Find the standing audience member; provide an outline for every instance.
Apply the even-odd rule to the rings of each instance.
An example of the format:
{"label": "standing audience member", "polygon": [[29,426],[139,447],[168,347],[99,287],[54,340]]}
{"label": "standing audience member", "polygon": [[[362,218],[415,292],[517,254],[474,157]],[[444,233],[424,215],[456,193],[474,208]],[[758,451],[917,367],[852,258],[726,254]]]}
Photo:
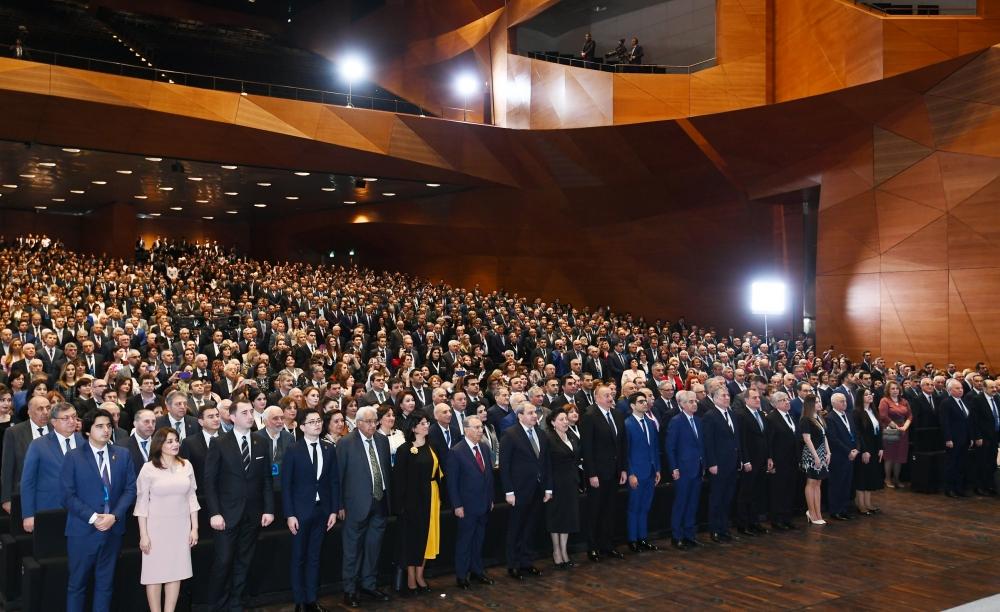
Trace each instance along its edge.
{"label": "standing audience member", "polygon": [[20,483],[29,443],[49,433],[50,401],[43,396],[31,397],[27,405],[28,418],[11,427],[4,437],[5,441],[0,469],[0,502],[4,511],[11,513],[11,499],[14,493],[20,490]]}
{"label": "standing audience member", "polygon": [[[885,384],[883,396],[877,407],[882,431],[894,431],[894,441],[884,443],[884,478],[886,487],[895,488],[902,486],[899,479],[902,466],[907,462],[909,450],[909,429],[912,423],[912,414],[908,402],[903,396],[900,384],[894,380],[890,380]],[[864,393],[872,393],[870,389],[865,389]]]}
{"label": "standing audience member", "polygon": [[675,395],[681,411],[669,421],[667,437],[667,455],[672,478],[675,488],[671,519],[672,545],[681,551],[700,545],[696,539],[696,516],[701,494],[701,488],[705,465],[702,440],[703,434],[700,417],[696,417],[697,407],[697,398],[692,391],[680,391]]}
{"label": "standing audience member", "polygon": [[966,497],[965,484],[968,454],[974,443],[974,423],[970,418],[970,410],[963,400],[964,389],[960,380],[952,378],[947,380],[946,387],[947,396],[940,402],[938,414],[946,449],[945,492],[948,497]]}
{"label": "standing audience member", "polygon": [[857,425],[858,448],[861,456],[855,463],[854,483],[856,508],[861,515],[869,516],[880,511],[878,507],[872,504],[871,492],[883,489],[883,469],[881,465],[884,458],[882,433],[883,431],[879,416],[874,407],[874,395],[871,389],[865,389],[855,411],[854,421]]}
{"label": "standing audience member", "polygon": [[51,407],[49,422],[53,430],[37,442],[29,445],[25,458],[20,487],[22,524],[25,532],[30,533],[34,532],[34,518],[37,512],[63,508],[63,489],[61,485],[61,475],[65,457],[68,452],[83,445],[84,441],[81,435],[77,433],[78,419],[75,407],[67,403],[56,403]]}
{"label": "standing audience member", "polygon": [[614,408],[614,392],[610,386],[600,384],[595,392],[595,403],[580,420],[581,448],[584,470],[588,480],[587,504],[588,522],[587,528],[588,556],[592,562],[599,562],[602,555],[621,559],[625,556],[612,546],[612,536],[616,518],[616,495],[618,487],[626,482],[626,473],[624,469],[625,435],[622,414]]}
{"label": "standing audience member", "polygon": [[974,425],[977,435],[973,459],[974,463],[973,470],[975,477],[975,493],[979,495],[992,496],[997,494],[995,475],[997,468],[998,438],[1000,434],[1000,400],[996,394],[996,382],[987,379],[983,384],[983,390],[977,394],[977,401],[972,402],[972,411],[970,418],[974,421]]}
{"label": "standing audience member", "polygon": [[827,438],[831,450],[828,486],[828,508],[833,518],[841,521],[850,519],[847,511],[850,501],[854,467],[853,463],[859,454],[857,438],[857,426],[853,421],[853,415],[847,411],[848,401],[842,394],[835,392],[831,397],[832,412],[828,416]]}
{"label": "standing audience member", "polygon": [[[455,571],[457,585],[463,589],[469,589],[471,585],[470,579],[482,585],[492,585],[495,581],[486,574],[482,557],[482,551],[489,514],[493,510],[494,481],[490,448],[482,442],[481,436],[485,422],[478,417],[467,417],[464,430],[465,437],[463,442],[454,446],[450,451],[450,475],[448,486],[457,521],[456,538]],[[421,416],[421,423],[428,422],[426,416]]]}
{"label": "standing audience member", "polygon": [[803,443],[800,464],[806,475],[805,495],[807,506],[806,516],[812,525],[825,525],[826,521],[822,518],[821,507],[821,482],[829,477],[830,457],[830,446],[827,437],[827,424],[817,410],[815,395],[809,395],[803,401],[803,413],[798,427]]}
{"label": "standing audience member", "polygon": [[744,461],[751,463],[751,470],[742,472],[739,479],[736,519],[739,533],[749,536],[765,535],[767,531],[760,522],[761,517],[767,512],[769,467],[768,463],[769,451],[767,436],[767,423],[761,408],[761,396],[756,389],[748,388],[741,395],[743,406],[733,410],[738,422],[741,436],[741,445]]}
{"label": "standing audience member", "polygon": [[209,447],[213,443],[217,441],[220,431],[221,418],[219,410],[215,405],[202,405],[199,417],[200,432],[196,435],[189,436],[181,443],[179,456],[183,459],[189,461],[194,472],[197,488],[201,491],[204,481],[204,469]]}
{"label": "standing audience member", "polygon": [[768,467],[769,508],[772,526],[779,532],[796,528],[792,522],[796,492],[796,486],[799,480],[801,455],[799,451],[800,437],[797,425],[790,412],[790,401],[787,394],[779,391],[770,395],[770,403],[773,409],[767,416],[766,432],[767,444],[769,452]]}
{"label": "standing audience member", "polygon": [[577,565],[569,558],[567,545],[569,534],[579,532],[579,478],[578,467],[581,460],[581,453],[579,440],[569,432],[569,424],[568,413],[564,410],[554,410],[549,414],[547,431],[550,453],[550,468],[553,494],[552,499],[546,506],[546,525],[552,539],[554,564],[557,568],[564,569]]}
{"label": "standing audience member", "polygon": [[630,550],[635,553],[659,550],[656,546],[648,541],[648,515],[652,504],[655,487],[660,482],[661,472],[657,425],[648,415],[651,404],[645,393],[632,393],[628,399],[632,413],[624,422],[626,435],[626,460],[625,467],[629,489],[627,529]]}
{"label": "standing audience member", "polygon": [[198,511],[200,507],[196,497],[196,481],[192,464],[179,457],[181,444],[176,431],[166,427],[160,429],[153,435],[149,462],[142,467],[137,478],[137,496],[134,514],[138,518],[139,534],[139,547],[143,554],[140,583],[146,586],[147,601],[151,612],[173,612],[176,606],[182,580],[192,577],[191,550],[198,542]]}
{"label": "standing audience member", "polygon": [[705,460],[709,474],[709,528],[713,542],[730,542],[733,538],[729,532],[729,516],[740,471],[749,472],[752,468],[750,463],[741,461],[740,435],[737,422],[729,412],[730,397],[728,390],[724,384],[718,384],[712,388],[710,401],[714,407],[706,411],[702,420],[704,435],[703,439]]}

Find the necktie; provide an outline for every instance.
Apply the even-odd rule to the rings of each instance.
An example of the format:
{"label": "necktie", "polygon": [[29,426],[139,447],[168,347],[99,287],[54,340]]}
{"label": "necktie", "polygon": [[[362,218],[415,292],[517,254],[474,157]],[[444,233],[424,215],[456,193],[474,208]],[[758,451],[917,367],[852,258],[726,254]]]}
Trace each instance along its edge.
{"label": "necktie", "polygon": [[376,392],[376,396],[380,404],[384,403],[384,396],[382,392]]}
{"label": "necktie", "polygon": [[528,429],[527,432],[533,451],[537,458],[540,454],[540,449],[536,438],[533,429]]}
{"label": "necktie", "polygon": [[840,417],[846,428],[848,433],[852,440],[854,439],[854,435],[852,431],[845,413],[840,413]]}
{"label": "necktie", "polygon": [[724,411],[723,412],[724,416],[727,423],[727,424],[732,432],[735,433],[733,424],[729,416],[728,411],[728,410]]}
{"label": "necktie", "polygon": [[37,427],[38,435],[40,437],[44,435],[44,427]]}
{"label": "necktie", "polygon": [[451,443],[450,430],[449,428],[444,428],[443,431],[446,442],[446,444],[449,448],[451,447]]}
{"label": "necktie", "polygon": [[149,441],[147,440],[142,440],[140,443],[143,456],[144,456],[144,460],[148,461],[148,451],[147,446]]}
{"label": "necktie", "polygon": [[696,424],[695,423],[694,418],[690,416],[688,416],[689,423],[696,438],[696,439],[699,438]]}
{"label": "necktie", "polygon": [[481,473],[485,473],[485,464],[478,445],[474,447],[474,452],[477,463]]}
{"label": "necktie", "polygon": [[991,397],[989,401],[993,415],[995,429],[1000,430],[1000,415],[998,415],[998,411],[995,404],[995,400]]}
{"label": "necktie", "polygon": [[368,439],[368,452],[371,470],[373,477],[373,496],[376,501],[381,501],[384,493],[383,488],[382,476],[373,441],[373,439]]}
{"label": "necktie", "polygon": [[617,430],[611,415],[610,411],[606,411],[605,414],[608,423],[613,432],[617,435]]}
{"label": "necktie", "polygon": [[649,435],[644,418],[639,421],[641,429],[642,429],[644,437],[649,445],[650,443]]}
{"label": "necktie", "polygon": [[107,464],[104,460],[104,450],[98,451],[101,476],[103,484],[105,489],[104,494],[104,513],[109,514],[109,495],[111,488],[110,478],[108,470]]}
{"label": "necktie", "polygon": [[217,437],[217,434],[209,437],[207,445],[209,448]]}
{"label": "necktie", "polygon": [[787,411],[784,415],[786,420],[793,431],[794,431],[795,427],[795,426],[788,412],[787,414]]}
{"label": "necktie", "polygon": [[764,425],[762,419],[761,419],[759,411],[754,410],[752,413],[762,433],[764,430]]}
{"label": "necktie", "polygon": [[318,452],[317,448],[318,446],[318,442],[311,443],[312,449],[312,461],[314,465],[316,475],[316,479],[319,480],[321,475],[320,470],[318,459]]}
{"label": "necktie", "polygon": [[248,440],[245,434],[242,438],[241,448],[242,460],[243,466],[245,471],[248,471],[250,466],[250,456]]}
{"label": "necktie", "polygon": [[96,375],[95,364],[95,360],[93,356],[89,356],[91,357],[88,357],[88,368],[91,375],[94,376]]}
{"label": "necktie", "polygon": [[71,447],[69,438],[65,438],[64,440],[65,446],[64,454],[70,451]]}
{"label": "necktie", "polygon": [[182,421],[175,421],[174,424],[174,428],[178,433],[179,437],[183,437],[182,430]]}
{"label": "necktie", "polygon": [[961,399],[957,399],[957,402],[961,409],[965,417],[968,417],[969,412],[968,411]]}

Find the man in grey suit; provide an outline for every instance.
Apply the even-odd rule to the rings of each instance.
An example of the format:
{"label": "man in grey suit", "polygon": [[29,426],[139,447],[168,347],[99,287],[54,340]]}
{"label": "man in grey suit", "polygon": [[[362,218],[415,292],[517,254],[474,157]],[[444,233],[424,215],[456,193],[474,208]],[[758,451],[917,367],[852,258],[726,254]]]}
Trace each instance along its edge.
{"label": "man in grey suit", "polygon": [[263,443],[270,443],[272,451],[272,462],[271,471],[273,479],[273,488],[275,492],[280,492],[282,480],[281,472],[282,462],[286,450],[296,442],[294,436],[285,429],[282,409],[276,406],[270,406],[263,412],[265,427],[251,434]]}
{"label": "man in grey suit", "polygon": [[378,421],[376,408],[367,405],[359,410],[356,417],[356,429],[340,441],[336,448],[341,486],[341,506],[339,514],[343,524],[343,584],[345,606],[357,608],[360,604],[359,593],[378,601],[388,601],[388,595],[377,589],[376,583],[379,554],[388,516],[391,469],[389,443],[385,436],[375,435]]}
{"label": "man in grey suit", "polygon": [[11,500],[14,493],[19,491],[24,462],[29,444],[34,440],[48,434],[51,430],[48,424],[50,413],[50,403],[44,396],[37,396],[30,399],[28,403],[28,419],[11,427],[4,439],[2,462],[0,469],[0,502],[4,511],[11,513]]}

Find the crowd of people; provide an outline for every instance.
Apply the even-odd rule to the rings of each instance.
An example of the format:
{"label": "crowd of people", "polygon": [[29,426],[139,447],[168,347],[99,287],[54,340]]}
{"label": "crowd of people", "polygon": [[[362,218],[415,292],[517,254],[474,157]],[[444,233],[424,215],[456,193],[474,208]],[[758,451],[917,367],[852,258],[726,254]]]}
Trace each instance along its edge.
{"label": "crowd of people", "polygon": [[[709,539],[718,543],[792,529],[801,510],[811,526],[878,514],[877,490],[907,486],[899,477],[911,452],[946,453],[948,496],[995,495],[1000,395],[983,362],[970,369],[886,362],[865,352],[856,363],[830,349],[817,353],[809,336],[772,339],[634,315],[423,281],[404,274],[309,264],[254,261],[214,244],[158,239],[149,247],[139,239],[134,262],[79,254],[44,236],[30,236],[0,248],[0,409],[0,501],[8,514],[18,494],[24,531],[33,532],[36,513],[63,507],[67,513],[70,610],[81,609],[90,584],[96,609],[106,609],[125,522],[135,515],[139,527],[143,582],[152,611],[175,609],[181,581],[191,577],[190,548],[198,543],[198,512],[208,512],[213,535],[214,609],[240,608],[259,530],[278,520],[293,536],[291,579],[297,609],[316,610],[323,533],[342,524],[344,604],[390,597],[375,583],[382,537],[391,514],[401,523],[397,563],[403,575],[402,597],[427,592],[424,565],[440,553],[442,509],[456,520],[455,569],[458,588],[494,584],[481,559],[486,529],[496,502],[511,505],[506,540],[507,575],[517,582],[540,575],[532,538],[539,520],[551,534],[553,567],[561,571],[576,566],[566,545],[570,534],[584,533],[591,563],[626,557],[612,542],[616,526],[624,523],[631,555],[658,549],[646,530],[656,485],[672,482],[671,545],[680,551],[699,546],[695,516],[707,480]],[[619,490],[628,491],[627,516],[616,515]]]}
{"label": "crowd of people", "polygon": [[[615,48],[604,54],[605,58],[609,59],[618,64],[641,65],[643,62],[644,52],[637,37],[632,37],[630,44],[627,47],[624,38],[619,39]],[[583,46],[579,54],[580,58],[587,62],[594,62],[596,54],[596,42],[589,32],[585,34]]]}

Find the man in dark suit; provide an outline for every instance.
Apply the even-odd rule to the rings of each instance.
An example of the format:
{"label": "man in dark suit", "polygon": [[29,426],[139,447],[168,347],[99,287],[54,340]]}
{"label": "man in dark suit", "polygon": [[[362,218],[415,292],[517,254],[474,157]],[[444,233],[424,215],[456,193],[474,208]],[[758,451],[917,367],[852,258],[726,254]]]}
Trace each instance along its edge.
{"label": "man in dark suit", "polygon": [[234,426],[233,430],[217,438],[209,447],[205,463],[204,486],[204,505],[210,516],[210,525],[215,531],[213,573],[211,600],[214,610],[240,609],[248,572],[252,562],[259,528],[268,526],[274,519],[274,504],[271,471],[271,447],[253,438],[250,431],[253,425],[252,404],[248,401],[240,401],[233,406],[230,413]]}
{"label": "man in dark suit", "polygon": [[470,589],[470,578],[481,584],[490,585],[495,582],[485,573],[482,556],[482,552],[488,518],[493,506],[494,487],[493,483],[492,454],[488,445],[482,443],[483,423],[479,417],[466,417],[464,440],[450,449],[448,488],[457,521],[455,564],[455,573],[458,586],[463,589]]}
{"label": "man in dark suit", "polygon": [[144,408],[136,412],[133,418],[133,433],[123,445],[128,449],[137,475],[144,463],[148,461],[151,448],[151,438],[156,429],[156,420],[155,413],[150,409]]}
{"label": "man in dark suit", "polygon": [[203,492],[204,472],[209,446],[216,441],[220,429],[221,417],[218,408],[213,405],[206,405],[201,408],[199,419],[200,430],[198,434],[187,436],[181,444],[179,453],[181,457],[190,461],[195,475],[198,493]]}
{"label": "man in dark suit", "polygon": [[595,392],[595,405],[589,408],[581,417],[579,424],[584,473],[589,480],[589,487],[587,495],[588,521],[587,529],[589,557],[592,561],[599,562],[602,554],[621,559],[624,555],[612,547],[612,535],[616,521],[616,493],[619,486],[625,483],[626,473],[624,468],[625,454],[625,435],[622,415],[614,407],[613,392],[609,386],[599,385]]}
{"label": "man in dark suit", "polygon": [[63,490],[61,484],[61,474],[66,453],[84,444],[84,439],[76,432],[77,416],[75,407],[67,403],[57,403],[51,408],[49,423],[54,430],[34,443],[30,444],[25,457],[20,486],[22,523],[25,532],[33,533],[35,513],[42,511],[63,508]]}
{"label": "man in dark suit", "polygon": [[1000,426],[1000,415],[996,413],[997,407],[993,397],[996,390],[987,388],[982,376],[976,373],[972,378],[972,390],[967,393],[963,399],[970,412],[969,417],[975,431],[971,474],[973,478],[975,495],[991,495],[995,489],[993,475],[996,470],[997,446],[997,433]]}
{"label": "man in dark suit", "polygon": [[323,418],[317,409],[305,409],[299,416],[299,425],[302,435],[285,454],[281,472],[283,508],[288,528],[293,536],[290,568],[292,588],[297,612],[317,612],[322,609],[317,604],[320,567],[320,554],[325,535],[336,523],[340,500],[339,470],[333,444],[319,439],[323,426]]}
{"label": "man in dark suit", "polygon": [[940,400],[936,395],[932,379],[926,376],[920,380],[919,388],[912,389],[910,404],[913,416],[913,420],[911,437],[915,452],[939,451],[944,449],[938,413]]}
{"label": "man in dark suit", "polygon": [[739,426],[729,409],[730,398],[728,390],[724,384],[719,384],[713,388],[711,399],[713,407],[706,412],[702,419],[705,462],[708,468],[710,489],[708,521],[712,542],[727,542],[732,540],[729,530],[729,515],[740,471],[749,472],[752,468],[751,464],[741,460],[740,436]]}
{"label": "man in dark suit", "polygon": [[629,367],[629,363],[631,356],[625,352],[624,343],[620,340],[614,344],[614,351],[608,356],[608,366],[611,379],[620,387],[623,373]]}
{"label": "man in dark suit", "polygon": [[831,456],[829,468],[828,493],[828,507],[832,517],[838,520],[850,520],[847,511],[851,496],[851,486],[853,478],[854,462],[859,453],[857,438],[858,430],[852,414],[846,412],[848,401],[843,393],[835,392],[831,397],[832,412],[826,418],[827,428],[826,435],[829,443]]}
{"label": "man in dark suit", "polygon": [[178,431],[179,438],[182,443],[187,436],[198,434],[200,426],[196,418],[188,414],[188,397],[183,391],[175,390],[168,394],[166,398],[167,414],[158,418],[156,422],[156,430],[165,427],[171,427]]}
{"label": "man in dark suit", "polygon": [[628,63],[634,65],[641,65],[643,60],[644,52],[642,47],[636,37],[633,37],[631,41],[631,47],[628,56]]}
{"label": "man in dark suit", "polygon": [[88,435],[88,441],[66,454],[61,477],[67,514],[66,528],[69,574],[67,590],[67,611],[83,612],[89,583],[93,583],[93,611],[106,611],[110,609],[116,564],[129,511],[136,499],[136,478],[130,455],[126,449],[108,444],[113,418],[105,411],[99,410],[84,422],[83,432]]}
{"label": "man in dark suit", "polygon": [[661,475],[661,464],[657,426],[655,421],[647,416],[650,406],[649,401],[644,393],[637,392],[628,397],[632,413],[624,422],[626,457],[625,467],[629,489],[627,523],[627,529],[630,549],[635,553],[659,549],[648,541],[648,515],[652,504],[655,487],[659,483]]}
{"label": "man in dark suit", "polygon": [[339,441],[336,450],[341,488],[340,518],[343,522],[343,575],[344,603],[349,607],[358,607],[360,603],[359,593],[377,601],[388,601],[388,595],[377,588],[377,572],[382,540],[387,522],[391,485],[390,452],[388,440],[385,436],[375,435],[377,424],[377,410],[369,405],[359,409],[356,418],[357,428]]}
{"label": "man in dark suit", "polygon": [[12,426],[4,436],[2,463],[0,467],[0,501],[4,510],[9,514],[11,510],[11,499],[14,493],[20,490],[20,484],[25,460],[28,448],[31,442],[46,435],[50,432],[49,420],[50,414],[50,405],[49,400],[42,396],[31,397],[27,405],[28,419]]}
{"label": "man in dark suit", "polygon": [[798,489],[799,461],[800,463],[798,425],[789,412],[789,400],[785,392],[777,392],[771,395],[770,402],[774,409],[768,414],[765,429],[769,454],[768,462],[769,480],[769,508],[772,525],[775,529],[783,531],[795,528],[791,521],[795,497]]}
{"label": "man in dark suit", "polygon": [[521,581],[527,576],[538,576],[542,574],[533,564],[534,557],[531,548],[536,522],[542,511],[542,504],[551,498],[552,490],[547,439],[537,427],[538,415],[536,406],[527,400],[514,407],[519,422],[505,431],[501,439],[500,452],[500,473],[507,503],[511,506],[509,522],[506,537],[506,557],[509,577]]}
{"label": "man in dark suit", "polygon": [[745,405],[733,411],[739,426],[743,461],[751,464],[751,470],[740,474],[737,498],[737,509],[736,516],[737,530],[742,534],[750,536],[767,534],[767,529],[760,524],[760,517],[766,513],[768,497],[767,480],[769,454],[766,435],[767,425],[761,407],[761,398],[757,389],[747,389],[742,397]]}
{"label": "man in dark suit", "polygon": [[693,392],[681,391],[676,395],[682,410],[669,421],[666,445],[669,467],[675,488],[671,519],[672,544],[676,548],[684,550],[698,545],[696,534],[696,515],[701,493],[704,464],[701,423],[699,418],[695,416],[697,409],[697,401]]}
{"label": "man in dark suit", "polygon": [[946,493],[947,497],[965,497],[965,481],[966,463],[969,450],[973,448],[975,436],[975,421],[970,418],[971,412],[963,400],[964,388],[960,380],[952,378],[947,380],[946,385],[947,397],[939,403],[938,414],[946,451],[946,467],[945,471]]}
{"label": "man in dark suit", "polygon": [[589,62],[593,62],[596,48],[596,44],[592,37],[591,33],[585,33],[585,42],[579,56],[585,61]]}
{"label": "man in dark suit", "polygon": [[[271,470],[275,492],[280,492],[283,485],[281,476],[283,460],[286,451],[294,444],[295,440],[294,434],[284,427],[284,412],[279,406],[269,406],[264,411],[264,427],[259,429],[252,434],[255,438],[271,446]],[[255,428],[257,423],[255,413]]]}

